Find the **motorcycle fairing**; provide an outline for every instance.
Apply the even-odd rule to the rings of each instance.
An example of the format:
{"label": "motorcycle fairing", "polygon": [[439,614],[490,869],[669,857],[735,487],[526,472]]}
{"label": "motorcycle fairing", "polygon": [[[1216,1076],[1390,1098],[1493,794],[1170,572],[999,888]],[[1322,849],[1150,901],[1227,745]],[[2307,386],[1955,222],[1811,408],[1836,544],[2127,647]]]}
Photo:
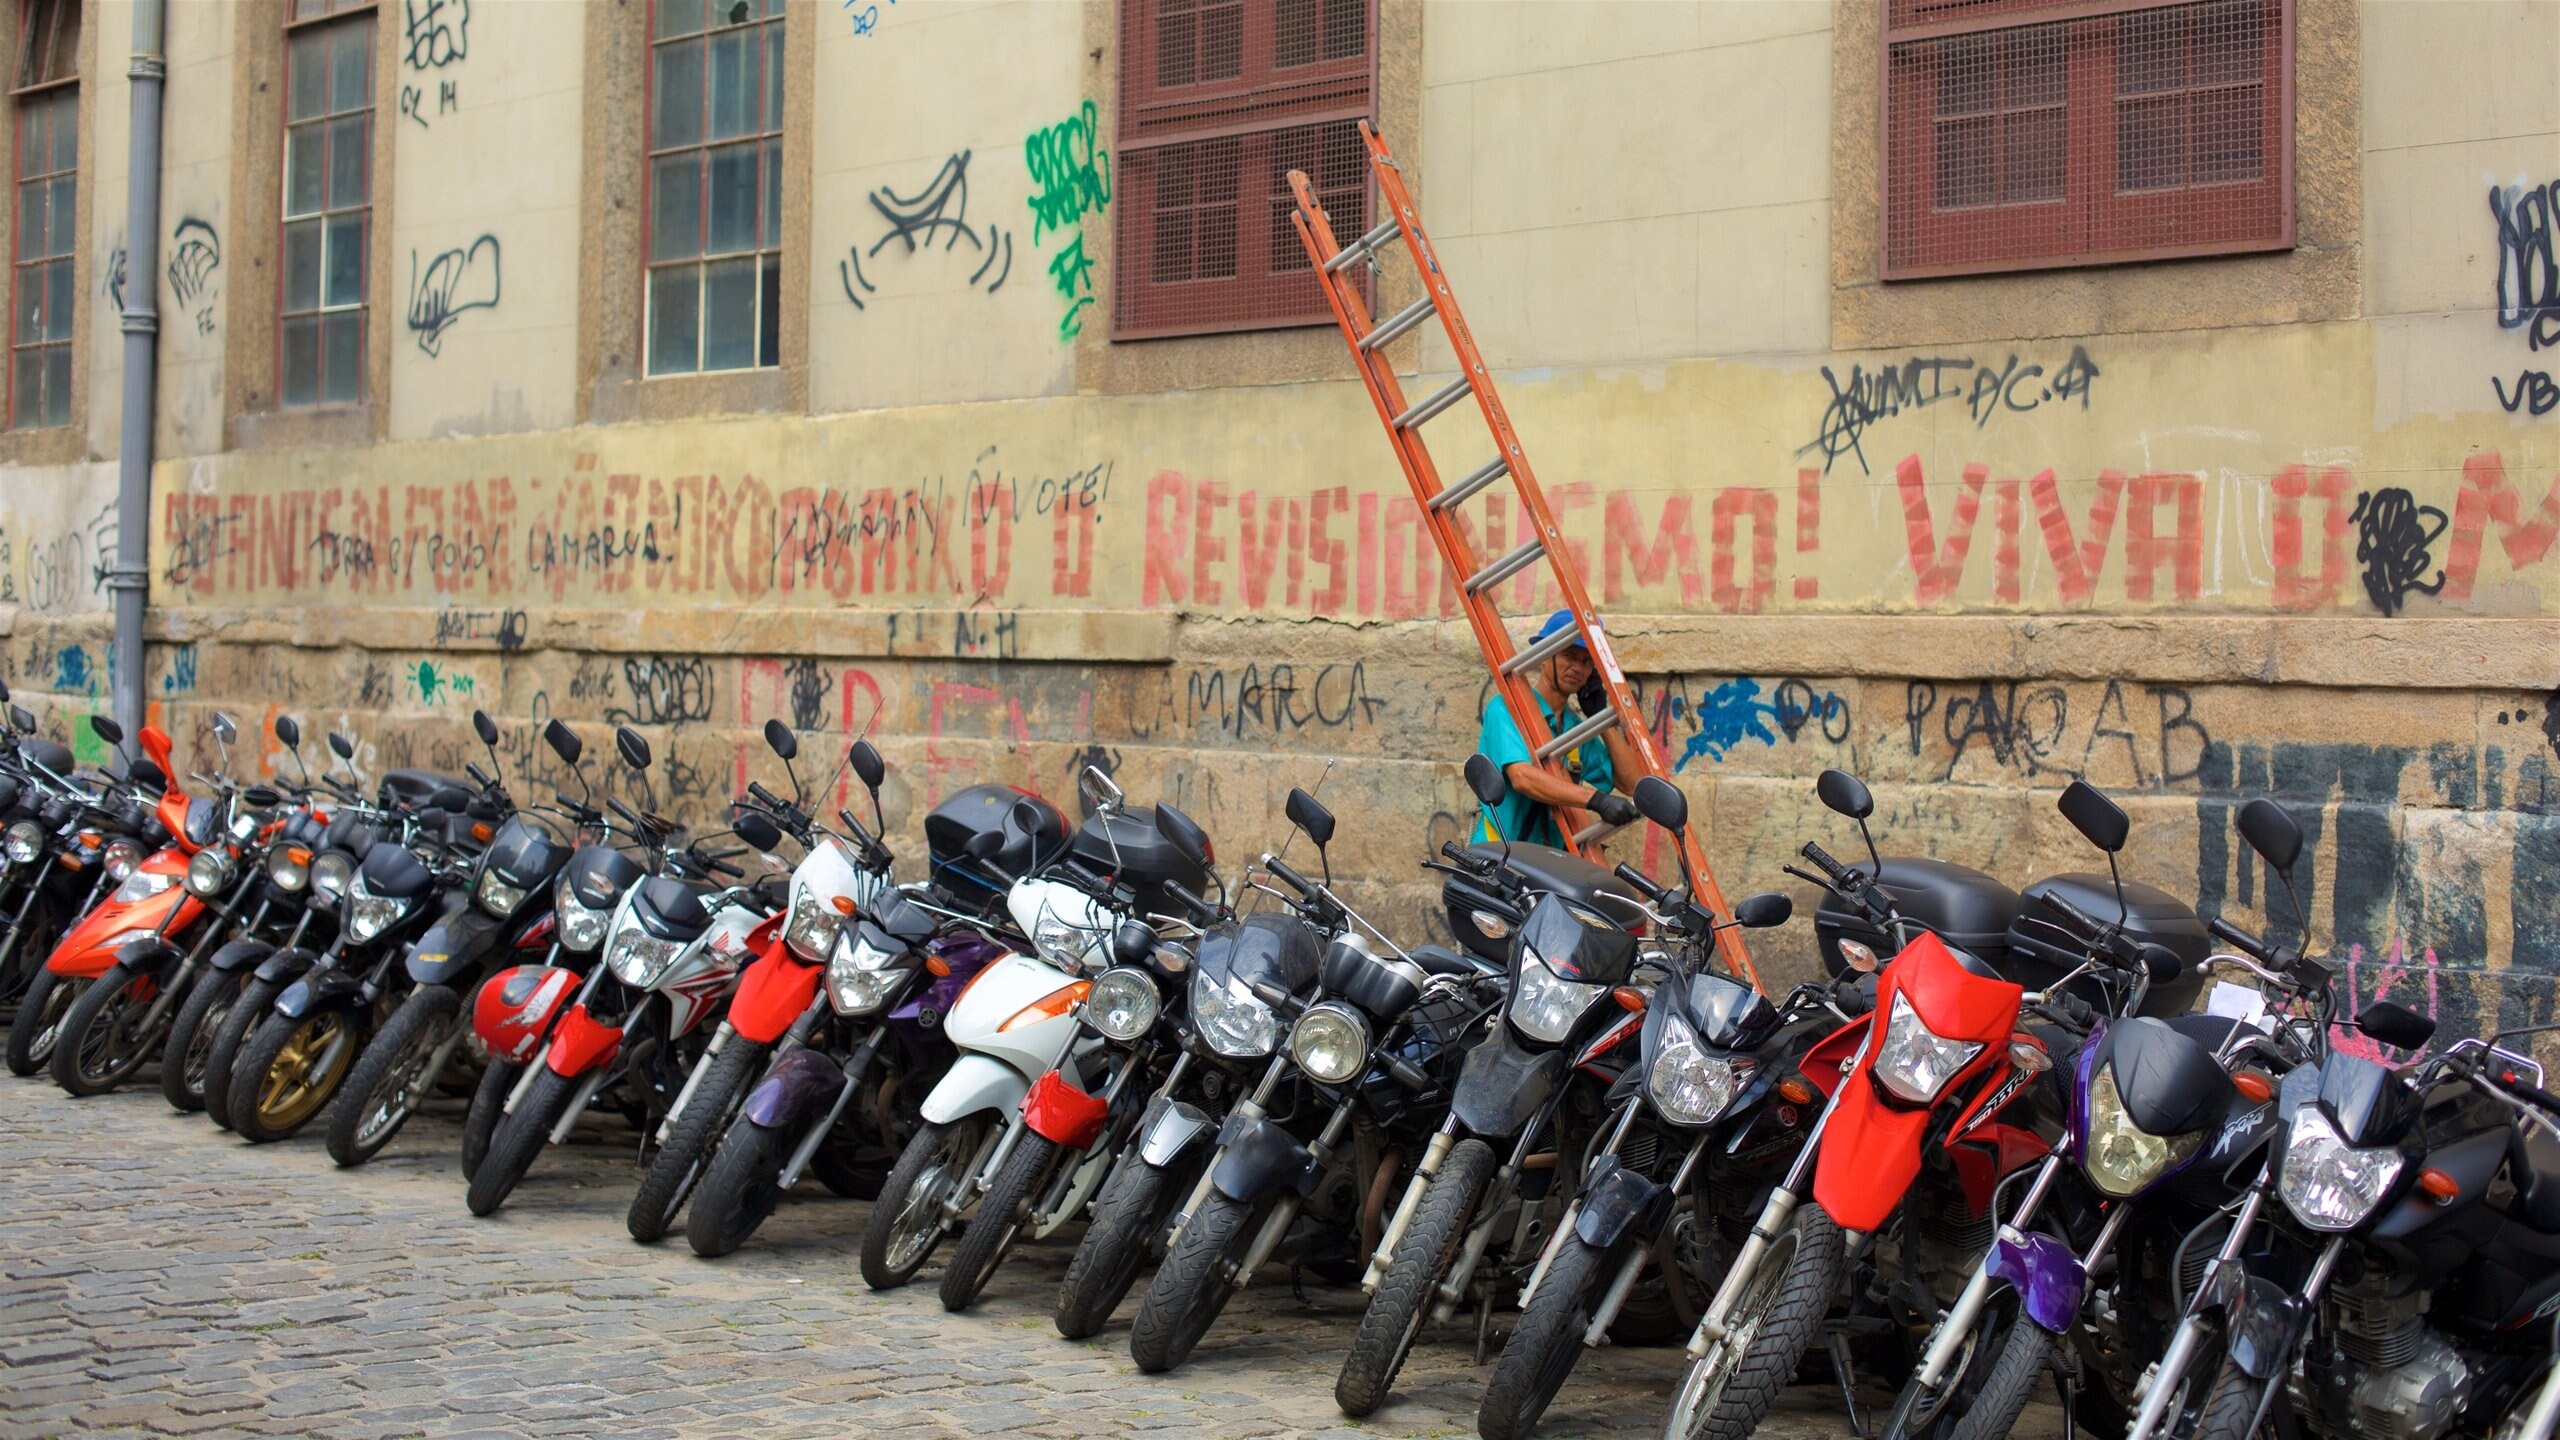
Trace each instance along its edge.
{"label": "motorcycle fairing", "polygon": [[780,1038],[814,1001],[824,965],[805,962],[789,952],[777,935],[764,946],[757,959],[745,968],[727,1014],[729,1022],[744,1039],[767,1045]]}
{"label": "motorcycle fairing", "polygon": [[204,909],[203,902],[186,889],[182,881],[188,865],[185,853],[173,848],[164,848],[146,857],[138,868],[153,874],[175,877],[181,882],[144,899],[120,904],[110,900],[93,909],[66,932],[49,955],[44,968],[60,977],[90,979],[102,975],[115,964],[128,932],[142,931],[163,935],[183,930]]}
{"label": "motorcycle fairing", "polygon": [[506,923],[489,916],[478,907],[467,905],[439,920],[419,937],[406,962],[409,977],[420,985],[451,985],[465,976],[471,968],[497,949]]}
{"label": "motorcycle fairing", "polygon": [[1161,1169],[1170,1165],[1197,1142],[1213,1133],[1217,1123],[1204,1109],[1185,1102],[1159,1096],[1140,1123],[1140,1157],[1146,1164]]}
{"label": "motorcycle fairing", "polygon": [[2070,1331],[2077,1316],[2087,1279],[2080,1260],[2063,1241],[2042,1233],[2028,1233],[2013,1239],[2005,1233],[1996,1241],[1987,1269],[1992,1279],[2008,1281],[2021,1298],[2022,1311],[2032,1323],[2052,1334],[2063,1335]]}
{"label": "motorcycle fairing", "polygon": [[2432,1150],[2424,1155],[2424,1168],[2451,1176],[2459,1186],[2454,1195],[2440,1203],[2414,1185],[2372,1225],[2372,1235],[2379,1240],[2401,1240],[2480,1200],[2507,1157],[2511,1128],[2503,1125],[2498,1129],[2479,1132]]}
{"label": "motorcycle fairing", "polygon": [[1013,1111],[1028,1092],[1029,1082],[1015,1067],[980,1052],[964,1052],[958,1055],[923,1103],[922,1118],[931,1123],[946,1124],[983,1110]]}
{"label": "motorcycle fairing", "polygon": [[1614,1247],[1631,1229],[1637,1234],[1653,1234],[1667,1217],[1674,1198],[1668,1187],[1621,1163],[1614,1155],[1599,1159],[1581,1188],[1582,1205],[1576,1217],[1576,1233],[1581,1240],[1601,1251]]}
{"label": "motorcycle fairing", "polygon": [[1223,1151],[1213,1171],[1213,1183],[1218,1192],[1242,1204],[1255,1202],[1279,1186],[1285,1186],[1303,1198],[1311,1194],[1319,1177],[1311,1150],[1268,1117],[1253,1118],[1231,1113],[1218,1132]]}
{"label": "motorcycle fairing", "polygon": [[545,1059],[549,1069],[565,1078],[577,1078],[591,1069],[610,1064],[619,1052],[624,1036],[623,1028],[596,1019],[584,1004],[575,1004],[562,1016]]}
{"label": "motorcycle fairing", "polygon": [[497,972],[480,986],[473,1000],[473,1028],[496,1061],[523,1065],[534,1058],[561,1006],[574,991],[580,978],[576,972],[560,966],[524,965]]}
{"label": "motorcycle fairing", "polygon": [[848,1082],[847,1069],[822,1050],[805,1046],[786,1051],[750,1092],[743,1110],[748,1120],[769,1130],[788,1129],[824,1113]]}
{"label": "motorcycle fairing", "polygon": [[1533,1052],[1522,1046],[1506,1024],[1496,1024],[1486,1038],[1469,1050],[1463,1060],[1451,1110],[1468,1132],[1490,1139],[1511,1137],[1545,1105],[1566,1072],[1566,1052],[1556,1049]]}
{"label": "motorcycle fairing", "polygon": [[1109,1105],[1102,1097],[1086,1093],[1052,1069],[1032,1084],[1022,1105],[1025,1123],[1032,1131],[1068,1149],[1079,1151],[1089,1148],[1101,1134],[1108,1117]]}

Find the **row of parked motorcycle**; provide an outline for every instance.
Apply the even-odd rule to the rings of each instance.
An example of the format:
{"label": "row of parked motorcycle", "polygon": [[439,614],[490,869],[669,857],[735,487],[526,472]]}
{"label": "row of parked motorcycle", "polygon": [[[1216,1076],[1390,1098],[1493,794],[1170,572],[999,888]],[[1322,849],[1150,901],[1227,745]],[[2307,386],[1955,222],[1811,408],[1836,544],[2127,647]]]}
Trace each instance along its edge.
{"label": "row of parked motorcycle", "polygon": [[[2551,1440],[2560,1410],[2560,1103],[2517,1033],[2436,1046],[2432,1021],[2384,1001],[2342,1015],[2332,964],[2118,876],[2126,813],[2082,782],[2059,803],[2109,865],[2013,890],[1974,869],[1877,850],[1866,787],[1829,770],[1817,794],[1860,832],[1863,863],[1802,845],[1826,977],[1773,996],[1719,968],[1719,931],[1788,923],[1790,897],[1764,892],[1715,914],[1686,870],[1671,883],[1531,844],[1444,845],[1434,858],[1454,947],[1397,937],[1346,902],[1329,869],[1334,814],[1303,788],[1286,798],[1287,842],[1222,879],[1209,836],[1172,804],[1134,805],[1098,770],[1079,778],[1082,819],[1009,786],[965,788],[925,815],[923,878],[901,884],[878,796],[886,763],[866,740],[810,787],[788,726],[765,727],[791,796],[752,782],[711,834],[594,792],[579,736],[555,719],[543,738],[576,791],[502,779],[493,722],[473,716],[490,767],[389,773],[368,793],[343,733],[315,778],[290,717],[273,726],[294,777],[232,778],[233,723],[215,717],[216,768],[177,779],[166,734],[89,721],[112,759],[87,771],[14,705],[0,758],[0,1003],[15,1003],[6,1063],[88,1097],[156,1070],[169,1103],[262,1143],[321,1124],[338,1165],[365,1164],[436,1094],[468,1092],[460,1157],[472,1213],[494,1213],[542,1155],[591,1114],[620,1115],[641,1137],[629,1233],[726,1256],[804,1179],[870,1202],[859,1272],[877,1290],[906,1285],[941,1251],[940,1301],[966,1310],[1017,1246],[1076,1235],[1054,1316],[1061,1335],[1094,1336],[1141,1286],[1129,1347],[1144,1372],[1183,1365],[1238,1291],[1276,1271],[1368,1292],[1335,1389],[1346,1415],[1379,1409],[1416,1344],[1450,1337],[1493,1360],[1477,1423],[1488,1440],[1528,1435],[1592,1346],[1686,1341],[1664,1434],[1742,1437],[1793,1382],[1831,1386],[1860,1437],[2002,1437],[2049,1382],[2071,1430],[2152,1436]],[[2303,834],[2285,809],[2253,799],[2236,824],[2288,896]],[[1630,797],[1648,824],[1684,827],[1682,792],[1650,777]],[[870,813],[816,813],[850,768]],[[1505,781],[1480,755],[1466,779],[1489,807]],[[1889,1413],[1861,1408],[1865,1380],[1900,1381]],[[650,747],[623,727],[615,758],[645,775]]]}

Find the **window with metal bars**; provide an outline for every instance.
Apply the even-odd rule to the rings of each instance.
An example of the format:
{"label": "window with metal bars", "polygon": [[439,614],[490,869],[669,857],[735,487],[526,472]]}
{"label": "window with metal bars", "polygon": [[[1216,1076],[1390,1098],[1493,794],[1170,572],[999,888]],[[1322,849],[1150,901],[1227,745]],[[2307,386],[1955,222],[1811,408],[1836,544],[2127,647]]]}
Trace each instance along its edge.
{"label": "window with metal bars", "polygon": [[1898,279],[2282,249],[2293,245],[2293,0],[1889,0],[1884,33],[1883,279]]}
{"label": "window with metal bars", "polygon": [[17,64],[13,78],[15,182],[8,390],[10,428],[61,426],[70,423],[73,327],[76,305],[78,84],[77,57],[81,17],[78,0],[28,0],[19,10]]}
{"label": "window with metal bars", "polygon": [[782,0],[654,0],[651,37],[648,227],[646,273],[647,374],[661,376],[770,367],[780,364],[781,262],[781,149],[784,25]]}
{"label": "window with metal bars", "polygon": [[1373,115],[1375,17],[1373,0],[1120,0],[1121,78],[1115,175],[1113,338],[1140,339],[1322,324],[1332,319],[1291,221],[1290,170],[1307,172],[1341,237],[1365,231],[1369,185],[1356,122]]}
{"label": "window with metal bars", "polygon": [[293,0],[287,19],[283,188],[283,265],[280,280],[278,395],[287,408],[350,404],[364,400],[371,214],[375,24],[372,0]]}

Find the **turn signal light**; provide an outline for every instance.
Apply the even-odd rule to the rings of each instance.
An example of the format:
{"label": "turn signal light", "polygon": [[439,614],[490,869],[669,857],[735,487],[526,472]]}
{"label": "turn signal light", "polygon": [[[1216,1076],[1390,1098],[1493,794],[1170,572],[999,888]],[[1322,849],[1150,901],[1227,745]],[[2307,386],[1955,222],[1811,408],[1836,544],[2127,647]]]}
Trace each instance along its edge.
{"label": "turn signal light", "polygon": [[2253,1104],[2265,1103],[2272,1097],[2273,1088],[2267,1078],[2253,1071],[2241,1071],[2233,1074],[2232,1079],[2235,1088]]}
{"label": "turn signal light", "polygon": [[312,857],[312,851],[304,847],[288,847],[286,853],[290,861],[295,865],[308,866]]}
{"label": "turn signal light", "polygon": [[1611,997],[1622,1010],[1632,1013],[1644,1011],[1647,1003],[1646,997],[1642,991],[1629,987],[1622,986],[1612,989]]}
{"label": "turn signal light", "polygon": [[494,838],[494,829],[484,822],[476,822],[472,825],[470,833],[476,843],[486,844]]}
{"label": "turn signal light", "polygon": [[1800,1079],[1790,1077],[1779,1081],[1776,1087],[1780,1095],[1789,1102],[1800,1105],[1811,1103],[1815,1097],[1813,1089]]}
{"label": "turn signal light", "polygon": [[2430,1168],[2421,1171],[2418,1180],[2419,1188],[2440,1206],[2449,1204],[2460,1194],[2461,1185],[2453,1176],[2439,1169]]}
{"label": "turn signal light", "polygon": [[1092,982],[1079,980],[1057,990],[1017,1012],[998,1027],[1000,1033],[1022,1026],[1062,1016],[1082,1002],[1092,987]]}
{"label": "turn signal light", "polygon": [[830,902],[833,907],[840,915],[849,916],[854,914],[856,907],[855,902],[848,896],[838,895],[831,898]]}
{"label": "turn signal light", "polygon": [[939,955],[929,955],[925,962],[925,970],[931,975],[937,978],[946,978],[952,972],[946,959]]}

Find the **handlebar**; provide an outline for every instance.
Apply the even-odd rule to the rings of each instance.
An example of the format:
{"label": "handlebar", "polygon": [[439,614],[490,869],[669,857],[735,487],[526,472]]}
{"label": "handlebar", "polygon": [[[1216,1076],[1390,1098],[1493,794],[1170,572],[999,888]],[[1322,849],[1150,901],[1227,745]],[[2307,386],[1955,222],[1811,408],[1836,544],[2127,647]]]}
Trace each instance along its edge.
{"label": "handlebar", "polygon": [[2275,962],[2270,946],[2226,919],[2216,916],[2207,926],[2209,935],[2230,944],[2247,955],[2272,966]]}
{"label": "handlebar", "polygon": [[1317,888],[1277,856],[1266,854],[1262,858],[1264,868],[1297,890],[1303,897],[1314,899],[1317,893]]}
{"label": "handlebar", "polygon": [[759,782],[751,781],[746,788],[750,796],[769,809],[777,811],[785,811],[791,808],[774,795]]}
{"label": "handlebar", "polygon": [[608,797],[607,804],[613,814],[622,819],[634,829],[644,831],[650,828],[617,797]]}
{"label": "handlebar", "polygon": [[1801,855],[1825,874],[1834,885],[1844,889],[1852,889],[1866,877],[1850,870],[1828,854],[1818,843],[1807,840],[1800,849]]}
{"label": "handlebar", "polygon": [[1183,905],[1195,920],[1219,915],[1218,909],[1177,881],[1167,881],[1164,886],[1166,894]]}
{"label": "handlebar", "polygon": [[1671,893],[1671,887],[1657,884],[1627,863],[1622,862],[1614,867],[1613,874],[1658,904],[1664,903]]}

